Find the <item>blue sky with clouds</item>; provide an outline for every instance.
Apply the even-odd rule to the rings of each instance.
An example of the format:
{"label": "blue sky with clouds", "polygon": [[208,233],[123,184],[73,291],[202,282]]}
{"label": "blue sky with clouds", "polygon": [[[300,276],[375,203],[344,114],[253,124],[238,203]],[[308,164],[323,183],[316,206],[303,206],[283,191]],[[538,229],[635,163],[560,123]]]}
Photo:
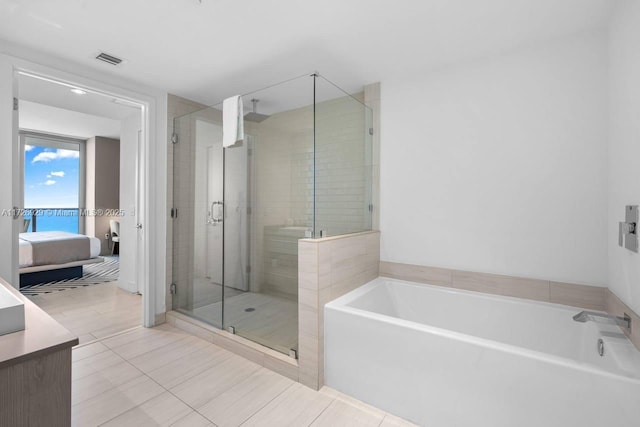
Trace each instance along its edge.
{"label": "blue sky with clouds", "polygon": [[25,208],[77,208],[79,201],[79,152],[75,151],[35,146],[25,146],[25,197],[24,204]]}

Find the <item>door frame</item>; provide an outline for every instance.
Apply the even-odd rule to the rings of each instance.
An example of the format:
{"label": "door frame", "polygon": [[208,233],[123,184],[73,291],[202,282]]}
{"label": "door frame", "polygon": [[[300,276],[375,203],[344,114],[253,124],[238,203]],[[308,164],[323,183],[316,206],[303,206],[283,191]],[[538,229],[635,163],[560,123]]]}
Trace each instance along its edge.
{"label": "door frame", "polygon": [[[139,267],[139,273],[144,279],[138,285],[143,294],[143,326],[148,327],[155,325],[157,314],[163,314],[166,310],[164,294],[158,290],[165,282],[166,272],[162,263],[166,258],[166,208],[166,177],[166,151],[162,142],[166,137],[166,93],[150,89],[146,95],[133,88],[139,86],[129,82],[120,81],[112,84],[115,79],[87,70],[86,74],[95,76],[93,78],[85,77],[6,55],[0,53],[0,98],[5,100],[0,112],[0,139],[12,141],[0,148],[0,167],[11,171],[11,178],[0,184],[0,195],[5,205],[10,199],[12,207],[18,206],[20,199],[20,150],[18,122],[18,112],[13,110],[13,103],[8,100],[19,98],[18,76],[23,74],[120,99],[140,105],[142,134],[141,144],[142,160],[144,165],[141,192],[141,223],[142,261]],[[0,222],[0,239],[10,242],[10,248],[4,260],[0,262],[0,275],[19,288],[18,257],[18,245],[19,221],[3,218]],[[8,168],[7,161],[12,161]]]}

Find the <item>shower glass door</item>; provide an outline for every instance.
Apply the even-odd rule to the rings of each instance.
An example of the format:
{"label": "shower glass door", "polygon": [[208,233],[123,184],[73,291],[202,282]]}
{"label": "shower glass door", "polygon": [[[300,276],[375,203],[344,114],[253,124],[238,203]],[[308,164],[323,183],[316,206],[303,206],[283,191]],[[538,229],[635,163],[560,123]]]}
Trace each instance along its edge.
{"label": "shower glass door", "polygon": [[[177,142],[173,144],[173,199],[174,215],[172,219],[173,250],[172,275],[175,293],[171,296],[173,309],[217,327],[246,338],[285,354],[295,355],[298,348],[298,239],[314,237],[314,220],[316,156],[314,150],[315,75],[305,75],[271,87],[243,96],[245,137],[241,142],[222,148],[222,103],[175,119],[174,126]],[[326,162],[320,162],[319,175],[328,176],[332,167]],[[324,192],[334,190],[323,187]]]}
{"label": "shower glass door", "polygon": [[215,109],[207,109],[174,119],[174,131],[177,138],[173,146],[173,250],[172,275],[175,292],[172,299],[173,309],[221,328],[224,290],[223,283],[223,237],[224,205],[222,129],[221,120]]}

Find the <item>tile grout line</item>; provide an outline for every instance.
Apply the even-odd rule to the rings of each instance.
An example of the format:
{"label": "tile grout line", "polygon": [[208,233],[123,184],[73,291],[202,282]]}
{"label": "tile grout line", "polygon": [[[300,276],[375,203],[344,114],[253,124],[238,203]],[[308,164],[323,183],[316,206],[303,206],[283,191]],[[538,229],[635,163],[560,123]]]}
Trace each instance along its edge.
{"label": "tile grout line", "polygon": [[[171,390],[172,389],[177,387],[196,377],[193,376],[178,384],[174,385],[169,389],[166,390],[177,398],[182,401],[178,396],[174,394]],[[252,376],[264,367],[260,365],[247,359],[244,359],[259,366],[258,368],[254,373],[250,375],[240,382],[245,380]],[[236,384],[229,389],[223,391],[214,396],[210,401],[211,401],[225,393],[227,391],[239,384]],[[203,371],[201,373],[208,371],[213,368],[219,365],[214,365],[207,368]],[[220,362],[224,363],[231,358],[225,358]],[[192,406],[184,402],[186,404],[191,407]],[[243,358],[242,356],[238,356],[239,357]],[[194,407],[193,409],[197,411]]]}
{"label": "tile grout line", "polygon": [[[135,406],[131,408],[120,413],[98,425],[101,426],[126,413],[131,411],[137,408],[158,396],[163,393],[159,394],[151,397],[139,403]],[[112,391],[118,387],[138,379],[141,377],[147,377],[144,373],[140,376],[132,379],[118,386],[115,386],[109,389],[100,394],[103,394]],[[137,369],[135,366],[131,365],[127,360],[123,360],[130,365],[135,369]],[[84,402],[79,402],[72,406],[76,406],[81,404]],[[98,395],[93,398],[100,396]],[[89,400],[91,399],[86,399]]]}
{"label": "tile grout line", "polygon": [[[82,358],[80,359],[72,360],[72,364],[79,361],[92,357],[110,350],[110,349],[102,344],[104,348],[104,349],[98,352]],[[90,345],[93,345],[97,343],[98,342],[95,342]],[[73,349],[80,348],[78,347],[74,347]]]}
{"label": "tile grout line", "polygon": [[[239,426],[243,425],[247,422],[254,416],[263,409],[276,399],[286,391],[295,385],[296,383],[295,381],[291,380],[293,382],[289,386],[285,387],[282,391],[275,396],[254,412],[240,423]],[[268,368],[263,368],[266,369]]]}
{"label": "tile grout line", "polygon": [[[95,341],[100,342],[108,349],[104,351],[96,354],[100,354],[109,351],[133,368],[135,370],[139,372],[142,376],[147,378],[159,386],[159,387],[173,395],[170,391],[156,381],[130,362],[130,361],[119,354],[105,344],[101,342],[102,339]],[[134,407],[127,410],[107,420],[100,425],[107,423],[116,418],[142,405],[157,396],[154,396],[140,403]],[[120,386],[128,383],[139,378],[140,377],[135,377],[130,380],[123,383],[124,384],[116,385],[108,389],[103,391],[102,394],[110,391],[115,389]],[[76,403],[76,404],[72,406],[75,406],[87,401],[86,400],[81,402]],[[124,335],[126,332],[123,332],[115,335]],[[77,379],[76,380],[90,376],[88,375]],[[138,329],[140,327],[135,327],[137,328],[132,328],[132,330]],[[129,333],[133,331],[127,331]],[[165,346],[161,346],[160,349]]]}
{"label": "tile grout line", "polygon": [[[82,361],[94,356],[103,354],[109,351],[122,361],[128,363],[128,361],[118,354],[112,351],[111,349],[107,348],[108,350],[103,351],[96,354],[83,359],[81,359],[77,361],[72,361],[72,372],[73,370],[73,365],[74,363]],[[72,383],[78,380],[89,377],[90,376],[98,373],[101,371],[97,371],[90,374],[80,377],[73,379],[72,377]],[[111,365],[107,366],[102,369],[105,369],[111,367],[115,365],[120,362],[118,362]],[[109,389],[110,390],[118,386],[115,386]]]}
{"label": "tile grout line", "polygon": [[[104,390],[99,394],[90,398],[77,402],[71,406],[74,407],[80,405],[100,395],[111,391],[121,386],[139,378],[139,376],[131,379],[123,383],[118,385],[114,385]],[[115,356],[121,359],[121,361],[131,365],[128,361],[118,354],[109,349],[105,351],[96,354],[101,354],[107,351],[111,351]],[[97,371],[93,373],[73,380],[72,381],[72,389],[73,387],[73,382],[79,380],[84,379],[92,375],[99,373],[101,371]],[[109,368],[115,366],[117,363],[104,368]],[[137,370],[135,366],[132,367]],[[80,359],[85,360],[86,359]]]}
{"label": "tile grout line", "polygon": [[[178,383],[174,384],[171,388],[173,388],[177,387],[190,380],[194,378],[198,375],[210,369],[216,365],[212,366],[211,366],[203,370],[202,372],[198,373],[195,374],[184,379]],[[233,353],[232,353],[227,350],[226,351],[230,354],[223,358],[220,362],[225,362],[229,359],[235,354]],[[158,369],[161,369],[159,368],[155,368],[154,371]],[[167,391],[171,392],[170,389],[167,389]],[[218,347],[220,346],[215,346]]]}
{"label": "tile grout line", "polygon": [[[132,359],[139,357],[154,351],[157,350],[161,349],[167,346],[176,344],[188,338],[188,336],[186,336],[171,342],[167,343],[161,346],[157,347],[136,355],[131,358]],[[118,346],[112,348],[107,346],[110,349],[115,352],[118,347],[122,347],[131,343],[127,343],[122,345]],[[130,359],[126,359],[127,361]]]}
{"label": "tile grout line", "polygon": [[308,426],[309,427],[311,427],[318,419],[336,400],[335,398],[331,398],[331,400],[325,408],[314,418]]}
{"label": "tile grout line", "polygon": [[[130,328],[129,328],[101,338],[95,338],[95,340],[79,344],[73,348],[80,348],[108,339],[121,335],[122,335],[143,327],[140,325]],[[110,350],[112,348],[106,345],[107,344],[101,343]],[[89,332],[88,334],[93,336],[93,334]]]}
{"label": "tile grout line", "polygon": [[[142,356],[149,353],[153,351],[162,349],[165,347],[176,344],[191,337],[202,339],[198,337],[189,335],[185,337],[185,338],[172,343],[168,343],[163,346],[157,348],[148,352],[143,353],[139,355],[134,356],[132,359]],[[203,350],[207,347],[197,348],[182,355],[178,358],[185,357],[201,350]],[[177,360],[172,360],[157,367],[152,370],[153,371],[160,369],[164,367],[169,364],[173,363]],[[204,340],[208,344],[212,345],[212,344]]]}
{"label": "tile grout line", "polygon": [[[132,367],[132,368],[141,373],[141,376],[145,377],[150,380],[157,385],[166,392],[167,392],[173,395],[170,391],[156,381],[138,368],[127,360],[112,350],[111,351],[119,357],[126,363]],[[159,394],[139,403],[135,406],[107,420],[100,424],[99,427],[125,414],[138,408],[147,402],[157,397],[163,393]],[[137,377],[124,383],[125,384],[140,377]],[[115,386],[108,390],[109,391],[119,386]],[[176,398],[178,397],[174,395]]]}
{"label": "tile grout line", "polygon": [[[187,338],[186,336],[185,336],[158,347],[145,351],[133,357],[134,358],[148,353],[154,351],[167,345],[175,344],[176,343]],[[113,347],[111,347],[105,343],[102,343],[106,346],[111,350],[115,352],[117,348],[125,346],[131,343],[127,343]],[[144,328],[140,327],[140,328],[145,329],[147,328]]]}

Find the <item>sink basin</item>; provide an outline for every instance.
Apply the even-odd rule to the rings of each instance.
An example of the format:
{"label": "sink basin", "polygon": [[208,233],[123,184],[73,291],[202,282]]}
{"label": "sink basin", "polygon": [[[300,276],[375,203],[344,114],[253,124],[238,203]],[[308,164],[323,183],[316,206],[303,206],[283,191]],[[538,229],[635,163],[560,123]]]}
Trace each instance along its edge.
{"label": "sink basin", "polygon": [[0,284],[0,335],[2,335],[20,331],[25,329],[25,320],[24,303],[7,289]]}

